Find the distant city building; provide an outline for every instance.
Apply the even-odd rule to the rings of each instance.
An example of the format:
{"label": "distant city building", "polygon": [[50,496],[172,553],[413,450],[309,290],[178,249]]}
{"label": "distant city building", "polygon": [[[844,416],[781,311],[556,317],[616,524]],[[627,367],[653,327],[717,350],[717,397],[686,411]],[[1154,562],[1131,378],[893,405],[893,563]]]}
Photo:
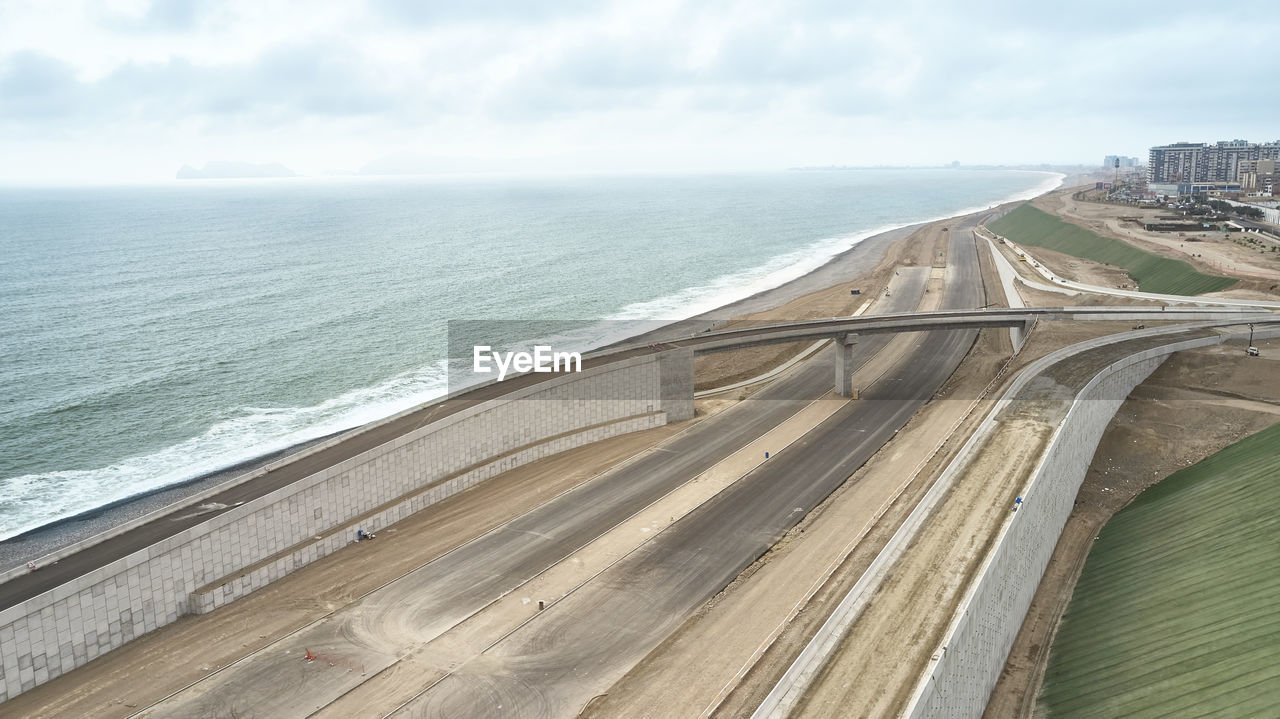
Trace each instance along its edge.
{"label": "distant city building", "polygon": [[1106,155],[1103,160],[1102,167],[1108,169],[1132,169],[1140,166],[1140,159],[1135,157],[1131,157],[1111,155]]}
{"label": "distant city building", "polygon": [[1248,160],[1241,163],[1238,170],[1238,178],[1243,191],[1254,194],[1275,195],[1280,194],[1280,182],[1277,177],[1277,165],[1280,164],[1276,159],[1262,159],[1258,160]]}
{"label": "distant city building", "polygon": [[1251,143],[1243,140],[1221,141],[1211,145],[1206,143],[1178,143],[1150,148],[1147,170],[1147,182],[1160,184],[1177,183],[1202,183],[1207,182],[1226,183],[1241,182],[1240,171],[1242,164],[1264,160],[1280,160],[1280,141],[1262,144]]}

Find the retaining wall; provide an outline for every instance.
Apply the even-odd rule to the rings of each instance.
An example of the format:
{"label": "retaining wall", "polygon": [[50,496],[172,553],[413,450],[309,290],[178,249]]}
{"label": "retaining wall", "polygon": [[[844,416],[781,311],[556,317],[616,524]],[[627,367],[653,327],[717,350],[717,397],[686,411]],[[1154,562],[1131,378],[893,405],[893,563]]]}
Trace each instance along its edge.
{"label": "retaining wall", "polygon": [[[1011,513],[985,563],[960,606],[939,652],[932,660],[903,716],[913,719],[980,719],[1066,522],[1102,434],[1124,399],[1173,352],[1221,343],[1226,337],[1217,336],[1179,342],[1138,353],[1106,367],[1085,386],[1051,439],[1050,445],[1022,494],[1023,502],[1019,511]],[[1280,331],[1265,330],[1258,337],[1276,336]]]}
{"label": "retaining wall", "polygon": [[691,350],[681,349],[616,362],[555,379],[470,407],[233,509],[0,613],[0,701],[15,696],[193,611],[207,611],[246,594],[351,542],[356,526],[374,531],[493,475],[547,455],[615,435],[693,416]]}

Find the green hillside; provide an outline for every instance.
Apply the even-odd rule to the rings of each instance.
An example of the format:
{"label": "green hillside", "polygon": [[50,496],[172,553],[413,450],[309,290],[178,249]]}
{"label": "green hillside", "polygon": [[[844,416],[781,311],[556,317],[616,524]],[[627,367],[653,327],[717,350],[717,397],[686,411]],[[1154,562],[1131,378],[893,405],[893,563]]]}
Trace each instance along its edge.
{"label": "green hillside", "polygon": [[1235,283],[1235,279],[1202,274],[1186,263],[1152,254],[1115,239],[1107,238],[1042,211],[1029,204],[1024,204],[989,225],[991,229],[1019,244],[1045,248],[1125,269],[1142,291],[1163,294],[1193,295],[1222,290]]}
{"label": "green hillside", "polygon": [[1228,718],[1273,716],[1280,705],[1280,424],[1275,425],[1161,481],[1112,518],[1095,542],[1052,649],[1040,700],[1050,719],[1089,718],[1155,719],[1169,717],[1217,717]]}

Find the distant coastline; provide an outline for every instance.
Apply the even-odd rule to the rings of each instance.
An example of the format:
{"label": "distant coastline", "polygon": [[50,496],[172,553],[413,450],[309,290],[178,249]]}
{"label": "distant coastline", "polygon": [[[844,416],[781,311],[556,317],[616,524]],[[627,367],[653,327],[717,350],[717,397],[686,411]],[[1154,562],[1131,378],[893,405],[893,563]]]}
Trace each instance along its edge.
{"label": "distant coastline", "polygon": [[963,165],[957,162],[947,164],[927,166],[923,165],[868,165],[864,166],[850,165],[800,166],[787,168],[787,171],[845,171],[886,170],[958,169],[969,170],[988,170],[1054,172],[1070,175],[1086,174],[1094,169],[1090,166],[1078,165],[1057,165],[1048,163],[1008,165]]}
{"label": "distant coastline", "polygon": [[176,172],[176,178],[180,180],[197,179],[225,179],[270,178],[297,177],[293,170],[279,163],[269,163],[261,164],[233,161],[210,161],[201,169],[197,169],[189,165],[184,165]]}

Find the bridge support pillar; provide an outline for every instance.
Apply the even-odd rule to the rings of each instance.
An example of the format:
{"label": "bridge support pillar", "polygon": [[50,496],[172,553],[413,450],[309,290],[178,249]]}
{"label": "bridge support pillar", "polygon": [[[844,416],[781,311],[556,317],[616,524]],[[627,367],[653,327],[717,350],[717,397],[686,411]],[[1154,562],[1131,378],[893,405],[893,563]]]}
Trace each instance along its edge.
{"label": "bridge support pillar", "polygon": [[856,344],[857,334],[841,334],[834,338],[835,360],[835,391],[842,397],[853,397],[852,377],[853,345]]}
{"label": "bridge support pillar", "polygon": [[1013,345],[1014,354],[1019,353],[1025,344],[1028,336],[1034,326],[1036,321],[1034,317],[1025,320],[1021,327],[1010,327],[1010,338]]}

